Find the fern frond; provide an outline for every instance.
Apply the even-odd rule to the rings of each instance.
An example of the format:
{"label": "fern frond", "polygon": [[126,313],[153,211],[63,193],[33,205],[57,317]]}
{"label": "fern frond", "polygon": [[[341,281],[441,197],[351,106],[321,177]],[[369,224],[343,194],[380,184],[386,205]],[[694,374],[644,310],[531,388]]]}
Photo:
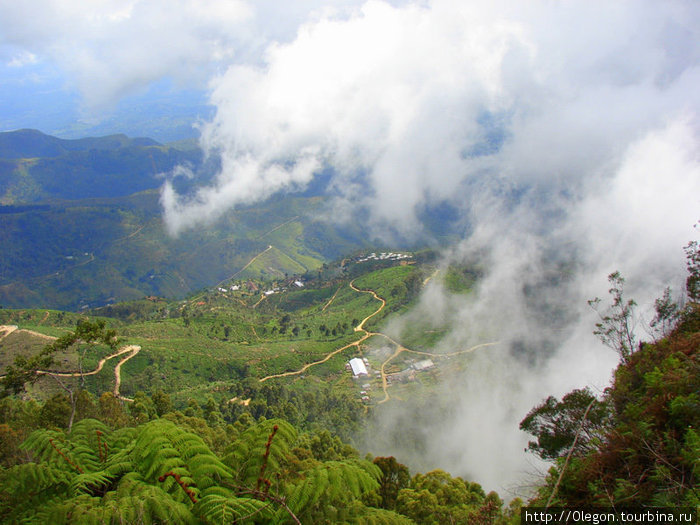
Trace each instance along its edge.
{"label": "fern frond", "polygon": [[38,493],[52,487],[54,491],[58,491],[57,486],[68,486],[74,476],[70,473],[65,472],[63,469],[54,467],[49,465],[33,463],[27,463],[14,466],[3,472],[0,478],[0,484],[2,485],[4,493],[17,495],[22,498],[26,498],[29,495]]}
{"label": "fern frond", "polygon": [[210,493],[199,500],[193,509],[196,514],[209,523],[232,523],[238,520],[249,517],[262,518],[269,518],[272,514],[272,504],[269,502],[264,502],[250,498],[228,496],[223,496],[218,494]]}
{"label": "fern frond", "polygon": [[136,473],[132,472],[126,475],[121,479],[116,491],[109,494],[109,500],[114,499],[118,504],[120,522],[129,523],[147,522],[151,521],[161,523],[197,523],[197,519],[191,510],[190,504],[175,500],[170,494],[158,486],[149,484]]}
{"label": "fern frond", "polygon": [[19,449],[33,452],[35,457],[40,461],[80,473],[98,470],[100,465],[99,458],[95,451],[84,445],[72,443],[60,432],[44,429],[40,429],[31,433],[25,441],[20,445]]}
{"label": "fern frond", "polygon": [[337,502],[346,502],[360,498],[363,494],[376,489],[379,485],[378,480],[380,473],[379,469],[370,462],[362,460],[346,460],[342,461],[328,461],[320,464],[305,472],[305,478],[301,481],[287,489],[289,507],[298,515],[322,500],[325,505]]}
{"label": "fern frond", "polygon": [[62,501],[61,497],[65,492],[74,474],[61,468],[43,464],[30,463],[14,466],[6,470],[0,471],[0,520],[4,523],[19,523],[31,518],[37,511],[50,503],[52,499]]}
{"label": "fern frond", "polygon": [[[133,445],[133,460],[143,478],[149,482],[154,483],[162,476],[169,472],[177,474],[180,480],[198,497],[198,492],[226,479],[232,479],[232,473],[206,445],[200,437],[184,430],[168,420],[161,419],[147,423],[140,428]],[[166,477],[162,484],[162,488],[178,500],[182,499],[184,493],[172,477]]]}
{"label": "fern frond", "polygon": [[92,494],[93,492],[101,487],[107,486],[113,479],[103,471],[81,474],[80,474],[72,479],[70,486],[70,492],[75,495],[84,494]]}
{"label": "fern frond", "polygon": [[102,422],[97,419],[83,419],[75,423],[68,435],[72,442],[76,443],[80,442],[88,446],[96,446],[97,442],[97,432],[100,432],[105,435],[109,435],[110,431],[108,427]]}
{"label": "fern frond", "polygon": [[[267,478],[279,471],[282,460],[287,456],[298,436],[297,430],[290,424],[283,420],[271,419],[255,425],[243,432],[239,437],[227,450],[223,460],[225,464],[232,468],[236,474],[237,481],[242,485],[251,486],[255,483],[260,473],[261,464],[266,461]],[[274,437],[270,444],[269,453],[266,458],[266,443],[275,426],[277,426]]]}

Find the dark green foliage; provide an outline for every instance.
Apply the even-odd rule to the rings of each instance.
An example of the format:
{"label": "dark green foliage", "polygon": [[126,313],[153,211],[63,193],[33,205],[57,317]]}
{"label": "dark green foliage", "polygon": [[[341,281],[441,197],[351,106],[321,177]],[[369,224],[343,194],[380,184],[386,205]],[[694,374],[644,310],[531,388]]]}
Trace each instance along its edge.
{"label": "dark green foliage", "polygon": [[[551,505],[621,505],[696,506],[700,501],[700,441],[697,430],[700,426],[700,379],[698,358],[700,349],[699,312],[696,303],[691,302],[686,308],[674,330],[665,338],[653,344],[644,344],[619,365],[615,372],[614,383],[595,406],[608,409],[609,417],[600,419],[592,439],[584,437],[581,446],[577,446],[568,464],[561,458],[571,440],[571,433],[578,425],[585,429],[597,420],[594,410],[584,419],[580,410],[591,394],[571,393],[581,399],[568,403],[546,403],[531,412],[527,426],[538,438],[538,444],[532,449],[546,457],[560,457],[535,503],[541,504],[551,500]],[[547,425],[563,422],[560,429]]]}
{"label": "dark green foliage", "polygon": [[[434,525],[440,525],[444,523],[500,523],[503,518],[501,510],[502,502],[495,493],[485,494],[483,490],[478,484],[469,482],[440,470],[436,470],[428,473],[415,475],[411,481],[410,487],[399,490],[396,508],[398,512],[409,517],[417,524]],[[484,514],[488,514],[488,519],[481,521]]]}
{"label": "dark green foliage", "polygon": [[240,435],[223,461],[210,450],[199,436],[183,430],[170,421],[161,419],[136,427],[112,432],[100,421],[87,419],[76,423],[70,433],[41,429],[32,433],[22,446],[33,458],[34,462],[15,466],[0,473],[0,518],[7,522],[22,521],[30,523],[141,523],[227,523],[253,516],[266,523],[311,522],[345,508],[352,509],[344,514],[347,519],[359,519],[366,511],[376,523],[402,523],[399,516],[367,509],[359,500],[376,488],[379,469],[367,461],[353,460],[314,462],[300,469],[288,470],[287,464],[291,447],[297,436],[296,430],[284,421],[266,421],[250,427]]}
{"label": "dark green foliage", "polygon": [[410,481],[410,476],[408,468],[404,465],[400,464],[393,456],[390,457],[376,457],[373,461],[380,469],[382,473],[381,477],[379,481],[380,485],[378,491],[381,498],[381,507],[388,509],[396,509],[396,502],[400,489],[408,488]]}
{"label": "dark green foliage", "polygon": [[[528,445],[529,450],[547,461],[565,456],[569,451],[574,442],[574,439],[581,426],[581,432],[576,442],[576,453],[581,454],[591,449],[594,440],[600,437],[609,417],[609,408],[606,403],[596,400],[594,395],[587,388],[575,390],[567,394],[559,401],[551,396],[538,406],[532,409],[520,424],[520,429],[536,437],[536,442],[530,441]],[[590,403],[594,403],[584,421],[583,416]]]}

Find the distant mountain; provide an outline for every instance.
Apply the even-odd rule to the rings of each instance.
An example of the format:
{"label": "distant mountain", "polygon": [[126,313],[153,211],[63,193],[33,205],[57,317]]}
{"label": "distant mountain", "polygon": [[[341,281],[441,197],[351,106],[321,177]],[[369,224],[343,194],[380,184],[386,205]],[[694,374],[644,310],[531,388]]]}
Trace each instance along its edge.
{"label": "distant mountain", "polygon": [[35,130],[20,130],[0,133],[0,204],[9,205],[52,199],[77,199],[127,196],[137,192],[159,187],[162,183],[161,173],[170,171],[178,164],[199,164],[203,155],[197,148],[184,148],[177,145],[163,145],[149,138],[130,138],[125,135],[115,135],[68,140],[47,135]]}
{"label": "distant mountain", "polygon": [[160,173],[169,171],[179,164],[189,164],[201,177],[190,184],[204,181],[208,167],[202,165],[202,152],[190,142],[162,145],[148,138],[133,139],[124,135],[68,140],[59,139],[32,129],[0,134],[0,305],[7,307],[49,307],[73,310],[151,295],[180,297],[236,274],[240,278],[276,278],[313,271],[325,262],[369,244],[359,227],[335,227],[315,219],[325,204],[321,186],[293,196],[276,196],[261,204],[231,211],[216,223],[172,238],[165,232],[159,202]]}
{"label": "distant mountain", "polygon": [[24,129],[15,131],[0,133],[0,158],[13,159],[44,157],[57,157],[78,151],[101,150],[114,150],[131,147],[161,146],[158,142],[148,138],[130,138],[122,134],[118,134],[101,137],[93,137],[70,140],[62,139],[31,129]]}

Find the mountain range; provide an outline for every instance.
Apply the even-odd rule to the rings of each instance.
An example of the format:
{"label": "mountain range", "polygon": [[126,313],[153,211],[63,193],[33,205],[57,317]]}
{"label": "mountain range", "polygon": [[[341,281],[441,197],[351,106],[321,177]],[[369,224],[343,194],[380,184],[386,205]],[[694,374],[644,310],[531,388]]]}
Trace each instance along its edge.
{"label": "mountain range", "polygon": [[179,165],[189,166],[202,180],[179,182],[183,185],[200,183],[210,173],[202,152],[193,141],[163,144],[147,138],[130,138],[124,135],[68,140],[53,137],[32,129],[0,133],[0,242],[3,248],[0,258],[0,305],[13,308],[44,307],[74,310],[153,295],[179,297],[206,286],[210,286],[230,276],[271,278],[308,272],[337,257],[369,244],[361,229],[347,224],[341,228],[317,219],[327,203],[321,193],[312,189],[295,195],[273,197],[258,205],[237,208],[206,228],[185,232],[176,238],[166,235],[159,200],[164,176]]}

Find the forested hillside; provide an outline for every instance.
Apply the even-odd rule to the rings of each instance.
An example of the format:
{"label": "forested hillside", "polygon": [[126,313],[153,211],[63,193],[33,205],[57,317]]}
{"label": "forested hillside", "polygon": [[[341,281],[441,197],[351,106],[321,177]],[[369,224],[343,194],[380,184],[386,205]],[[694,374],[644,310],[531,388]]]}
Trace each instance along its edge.
{"label": "forested hillside", "polygon": [[[440,471],[412,475],[396,458],[361,458],[358,452],[336,435],[351,439],[374,404],[381,401],[381,377],[354,381],[345,367],[348,358],[360,354],[360,342],[381,338],[382,319],[412,304],[427,276],[436,278],[429,254],[361,256],[330,265],[301,288],[294,283],[248,282],[274,293],[230,291],[239,284],[201,293],[184,302],[147,301],[119,304],[98,310],[102,318],[47,311],[3,311],[3,323],[18,322],[22,328],[6,326],[0,344],[5,353],[3,386],[9,395],[0,403],[3,461],[0,515],[6,520],[35,523],[140,522],[220,523],[238,519],[240,523],[437,523],[446,522],[507,523],[517,516],[518,499],[509,506],[495,493],[486,494],[479,485]],[[438,371],[428,369],[413,390],[431,385]],[[372,382],[372,399],[364,403],[359,396],[362,381]],[[121,385],[114,385],[116,359],[121,359]],[[392,371],[391,356],[383,358],[382,373]],[[18,354],[14,362],[6,360],[8,351]],[[456,268],[449,275],[470,273]]]}
{"label": "forested hillside", "polygon": [[186,232],[175,238],[168,235],[163,222],[159,188],[167,174],[177,166],[187,166],[197,178],[177,177],[176,184],[181,191],[211,175],[200,148],[188,143],[161,145],[149,139],[131,139],[123,135],[72,140],[57,139],[33,130],[0,133],[0,265],[0,306],[7,308],[44,307],[73,310],[150,296],[180,297],[234,275],[267,279],[315,270],[324,263],[372,243],[359,227],[345,226],[340,228],[316,218],[325,212],[326,201],[310,188],[306,193],[286,199],[274,198],[256,207],[240,207],[206,229]]}

